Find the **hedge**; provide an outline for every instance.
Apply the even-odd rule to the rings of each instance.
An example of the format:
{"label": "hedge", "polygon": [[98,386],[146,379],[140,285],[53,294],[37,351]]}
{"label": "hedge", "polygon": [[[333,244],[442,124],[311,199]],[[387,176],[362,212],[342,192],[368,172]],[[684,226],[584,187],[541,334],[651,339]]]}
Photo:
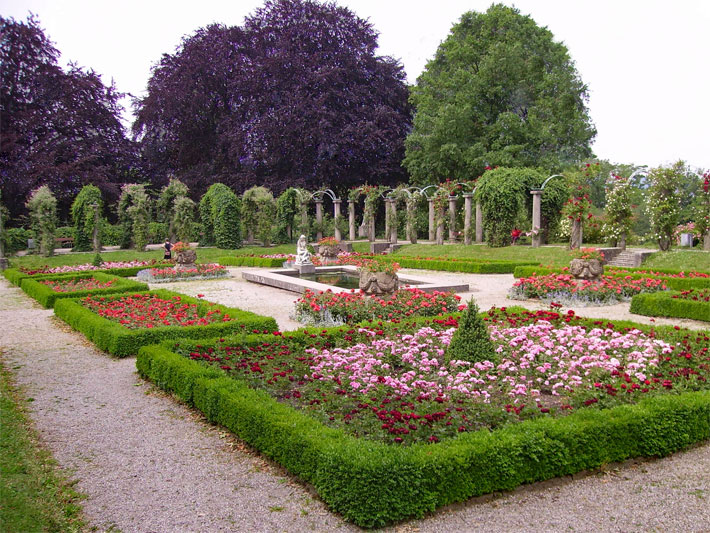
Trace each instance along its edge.
{"label": "hedge", "polygon": [[[182,302],[198,305],[198,311],[203,316],[209,309],[217,309],[230,315],[233,320],[197,326],[170,326],[140,329],[129,329],[118,323],[99,316],[81,304],[79,299],[63,299],[55,302],[55,314],[70,325],[74,329],[82,333],[101,349],[119,357],[123,357],[136,354],[141,346],[158,343],[166,339],[189,338],[204,338],[217,337],[244,331],[258,330],[275,331],[278,327],[274,319],[239,309],[227,307],[166,290],[154,290],[134,294],[154,294],[159,297],[167,299],[179,296]],[[118,298],[124,295],[106,296],[106,301]]]}
{"label": "hedge", "polygon": [[[696,288],[694,289],[710,288],[710,278],[679,278],[646,274],[629,269],[624,271],[618,270],[606,270],[604,275],[610,275],[615,277],[624,278],[629,277],[633,279],[651,278],[663,280],[669,289],[681,291]],[[516,268],[513,273],[515,278],[531,277],[534,274],[540,276],[551,274],[562,274],[561,270],[557,268],[539,267],[521,266]],[[666,271],[660,273],[681,273],[679,272],[670,272]],[[653,272],[661,272],[654,269]]]}
{"label": "hedge", "polygon": [[281,267],[286,260],[285,258],[266,258],[243,255],[237,255],[235,256],[227,256],[219,257],[217,262],[221,265],[226,266],[246,266],[265,267],[269,268],[276,267]]}
{"label": "hedge", "polygon": [[511,490],[519,485],[566,475],[639,456],[664,456],[710,436],[710,391],[696,392],[647,398],[635,405],[625,405],[606,410],[588,409],[560,418],[535,419],[495,430],[465,433],[443,442],[400,447],[356,438],[326,426],[302,413],[243,383],[173,352],[169,342],[158,346],[143,347],[138,354],[137,367],[140,374],[203,412],[210,421],[223,425],[251,445],[312,485],[327,504],[347,519],[363,527],[376,527],[411,517],[419,517],[444,505],[500,490]]}
{"label": "hedge", "polygon": [[630,312],[646,316],[684,318],[710,322],[710,303],[679,298],[673,298],[674,295],[679,295],[679,292],[661,292],[657,293],[644,293],[633,296],[630,307]]}
{"label": "hedge", "polygon": [[430,259],[422,259],[403,257],[392,255],[386,258],[397,262],[402,268],[423,269],[428,270],[471,273],[511,273],[518,267],[525,265],[538,265],[533,261],[528,262],[522,261],[486,261],[464,260]]}
{"label": "hedge", "polygon": [[[148,291],[148,285],[144,283],[130,280],[99,272],[86,271],[70,275],[66,274],[51,276],[42,276],[38,279],[25,277],[21,281],[21,289],[31,297],[38,301],[44,308],[52,308],[57,299],[85,297],[90,294],[98,296],[134,291]],[[72,279],[87,279],[93,278],[101,282],[113,281],[112,286],[103,289],[69,292],[56,292],[40,281],[52,281]]]}
{"label": "hedge", "polygon": [[121,277],[132,277],[136,276],[138,272],[145,269],[160,268],[164,268],[170,266],[174,266],[173,263],[162,263],[157,264],[147,265],[142,266],[119,268],[111,268],[79,271],[56,273],[46,273],[30,275],[14,268],[6,269],[3,273],[7,280],[15,285],[20,286],[23,279],[28,278],[36,279],[43,278],[50,276],[69,276],[86,272],[94,273],[99,272]]}

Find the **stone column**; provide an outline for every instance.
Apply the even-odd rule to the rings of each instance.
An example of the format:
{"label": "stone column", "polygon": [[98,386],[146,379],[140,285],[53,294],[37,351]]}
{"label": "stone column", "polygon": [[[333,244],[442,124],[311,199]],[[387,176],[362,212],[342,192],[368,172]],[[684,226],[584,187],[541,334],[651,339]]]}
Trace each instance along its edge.
{"label": "stone column", "polygon": [[392,204],[392,198],[384,198],[385,214],[385,240],[388,241],[390,240],[390,212]]}
{"label": "stone column", "polygon": [[472,215],[472,201],[473,193],[464,193],[464,236],[464,245],[471,245],[472,241],[471,227]]}
{"label": "stone column", "polygon": [[449,196],[448,200],[449,202],[449,241],[453,243],[456,242],[456,196]]}
{"label": "stone column", "polygon": [[92,238],[93,248],[94,253],[99,253],[101,248],[99,240],[99,206],[95,202],[92,206],[94,210],[94,226]]}
{"label": "stone column", "polygon": [[398,240],[398,235],[397,212],[396,201],[391,199],[390,209],[390,213],[391,219],[393,223],[390,228],[389,240],[391,244],[397,244]]}
{"label": "stone column", "polygon": [[342,238],[341,232],[338,226],[339,221],[341,213],[341,199],[337,199],[333,201],[334,213],[334,234],[336,241],[340,242]]}
{"label": "stone column", "polygon": [[316,200],[316,220],[318,227],[316,238],[319,242],[323,237],[321,226],[323,217],[322,208],[322,204],[323,204],[322,200]]}
{"label": "stone column", "polygon": [[476,205],[476,212],[475,216],[476,222],[476,226],[475,233],[476,231],[475,239],[477,243],[483,243],[483,220],[482,209],[480,204],[477,200]]}
{"label": "stone column", "polygon": [[434,222],[435,218],[434,205],[434,198],[428,198],[429,214],[429,223],[428,236],[428,240],[434,241],[435,237],[435,231]]}
{"label": "stone column", "polygon": [[348,200],[349,227],[349,241],[356,241],[356,235],[355,212],[355,204],[353,200]]}
{"label": "stone column", "polygon": [[541,224],[541,201],[542,189],[532,189],[531,193],[533,197],[532,229],[532,247],[541,247],[541,236],[540,232]]}
{"label": "stone column", "polygon": [[443,245],[444,241],[444,217],[443,208],[438,210],[437,215],[436,239],[436,245]]}

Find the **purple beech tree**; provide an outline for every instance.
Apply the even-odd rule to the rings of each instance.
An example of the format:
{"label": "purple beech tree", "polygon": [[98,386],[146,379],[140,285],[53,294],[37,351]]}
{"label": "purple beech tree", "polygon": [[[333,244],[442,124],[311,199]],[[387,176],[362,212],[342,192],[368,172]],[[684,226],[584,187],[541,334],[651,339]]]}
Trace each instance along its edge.
{"label": "purple beech tree", "polygon": [[254,184],[266,186],[277,194],[290,186],[314,188],[324,185],[341,189],[368,181],[391,185],[406,178],[400,163],[404,154],[403,141],[412,123],[401,64],[390,58],[376,56],[377,35],[370,23],[359,18],[346,8],[307,0],[273,0],[246,19],[243,27],[208,26],[185,38],[177,53],[164,56],[153,70],[147,96],[135,102],[137,118],[132,130],[140,141],[145,162],[155,176],[173,172],[196,193],[204,191],[211,182],[222,182],[242,192]]}
{"label": "purple beech tree", "polygon": [[0,187],[5,197],[19,200],[8,205],[13,217],[23,214],[25,201],[31,191],[42,185],[49,185],[57,196],[60,214],[66,217],[72,201],[85,184],[97,185],[109,201],[118,197],[121,182],[125,181],[135,159],[133,144],[127,139],[119,117],[122,110],[118,102],[122,95],[112,86],[106,87],[96,73],[71,65],[66,72],[57,64],[59,53],[42,31],[37,20],[32,15],[26,22],[0,17],[0,66],[2,70],[2,88],[0,92]]}

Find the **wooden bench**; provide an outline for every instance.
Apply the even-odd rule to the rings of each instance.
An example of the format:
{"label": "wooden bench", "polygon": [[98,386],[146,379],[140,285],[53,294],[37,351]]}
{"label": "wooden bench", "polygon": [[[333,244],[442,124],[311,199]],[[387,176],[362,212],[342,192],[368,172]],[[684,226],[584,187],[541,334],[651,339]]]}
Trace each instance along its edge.
{"label": "wooden bench", "polygon": [[73,248],[74,240],[72,237],[57,237],[59,238],[55,238],[55,243],[61,248]]}

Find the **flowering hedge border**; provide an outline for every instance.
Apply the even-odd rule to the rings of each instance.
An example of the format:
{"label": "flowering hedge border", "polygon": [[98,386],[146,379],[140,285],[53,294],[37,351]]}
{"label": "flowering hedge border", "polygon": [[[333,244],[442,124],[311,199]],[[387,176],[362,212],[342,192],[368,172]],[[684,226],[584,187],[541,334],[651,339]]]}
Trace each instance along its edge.
{"label": "flowering hedge border", "polygon": [[[604,274],[616,277],[623,278],[629,276],[633,279],[651,278],[663,280],[669,289],[678,291],[691,289],[710,288],[710,278],[679,278],[664,276],[657,276],[631,270],[626,271],[612,270],[605,270]],[[539,276],[556,273],[562,273],[561,269],[554,268],[522,266],[516,268],[513,273],[515,278],[523,278],[532,276],[534,274]],[[679,274],[681,271],[674,271],[666,270],[662,271],[653,269],[654,272],[670,274]],[[642,271],[647,269],[638,269]]]}
{"label": "flowering hedge border", "polygon": [[[88,271],[79,273],[48,276],[42,276],[38,278],[22,278],[20,287],[23,291],[36,300],[45,308],[52,308],[57,300],[68,298],[77,298],[92,295],[101,296],[132,291],[148,291],[148,286],[144,283],[130,280],[100,272]],[[101,282],[114,281],[113,286],[103,289],[69,292],[56,292],[40,281],[52,281],[76,279],[86,279],[93,278]]]}
{"label": "flowering hedge border", "polygon": [[681,293],[677,292],[663,292],[661,293],[651,293],[635,295],[631,301],[630,312],[641,315],[657,317],[663,317],[684,318],[710,322],[710,303],[672,297]]}
{"label": "flowering hedge border", "polygon": [[286,260],[282,258],[264,258],[252,256],[243,256],[238,255],[234,256],[226,256],[220,257],[216,260],[220,265],[227,266],[244,266],[265,267],[269,268],[276,267],[281,267]]}
{"label": "flowering hedge border", "polygon": [[331,508],[359,526],[375,527],[412,517],[419,517],[441,506],[500,490],[510,490],[520,485],[571,474],[639,456],[664,456],[710,437],[710,391],[658,396],[611,409],[579,411],[561,419],[543,418],[523,422],[497,430],[466,433],[440,443],[399,447],[354,438],[337,429],[328,428],[310,417],[239,381],[173,352],[171,342],[156,346],[142,347],[137,358],[137,367],[140,374],[200,410],[210,421],[223,425],[251,445],[312,485]]}
{"label": "flowering hedge border", "polygon": [[40,279],[49,276],[71,276],[81,272],[87,272],[94,273],[98,272],[121,277],[135,277],[140,270],[155,268],[163,268],[167,266],[173,266],[173,263],[165,263],[163,264],[147,265],[132,267],[120,268],[102,269],[60,273],[51,273],[30,275],[22,272],[18,269],[6,269],[3,273],[6,279],[17,286],[21,286],[22,280],[27,278],[36,279]]}
{"label": "flowering hedge border", "polygon": [[[170,326],[140,329],[129,329],[118,323],[99,316],[81,304],[79,299],[64,299],[56,301],[54,310],[56,315],[97,345],[97,347],[118,357],[124,357],[137,354],[140,347],[161,342],[166,339],[189,338],[208,338],[237,333],[243,330],[274,331],[278,329],[276,321],[272,318],[235,308],[219,305],[171,291],[161,289],[153,291],[138,292],[134,294],[154,294],[158,297],[168,299],[179,295],[182,302],[198,305],[198,309],[205,312],[210,309],[218,309],[230,315],[234,320],[198,326]],[[114,295],[105,298],[110,301],[123,295]]]}

